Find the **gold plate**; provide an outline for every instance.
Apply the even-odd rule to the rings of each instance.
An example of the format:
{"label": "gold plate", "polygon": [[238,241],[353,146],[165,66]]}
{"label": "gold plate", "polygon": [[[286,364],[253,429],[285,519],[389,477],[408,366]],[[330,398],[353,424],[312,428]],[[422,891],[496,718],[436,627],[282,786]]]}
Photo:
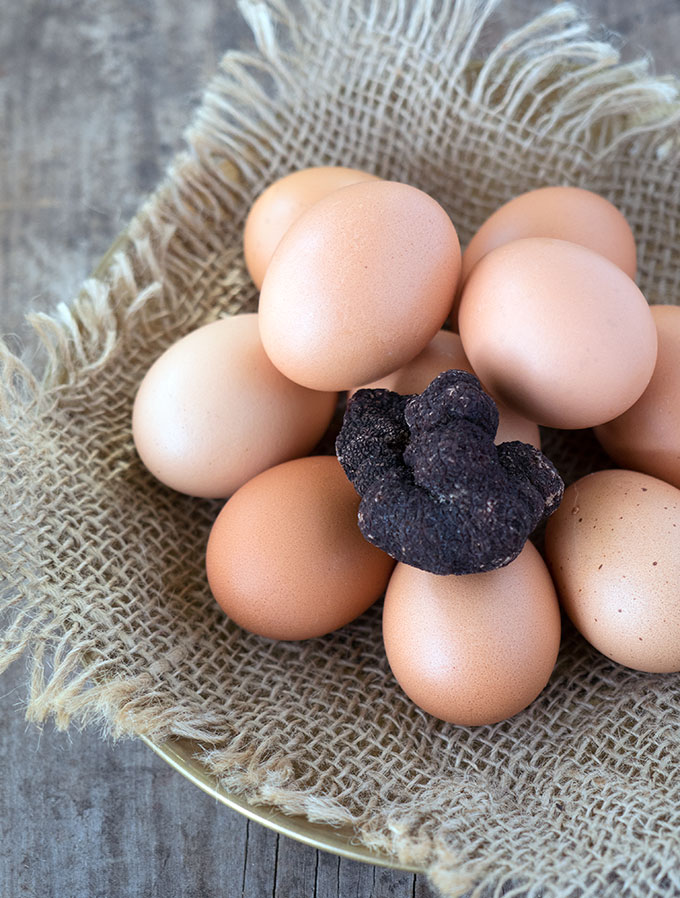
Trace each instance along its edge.
{"label": "gold plate", "polygon": [[315,823],[302,816],[289,816],[269,806],[252,804],[240,797],[223,789],[217,780],[194,756],[195,746],[190,740],[178,739],[157,744],[142,735],[142,740],[171,766],[197,786],[222,803],[247,817],[277,832],[315,848],[327,851],[349,859],[416,873],[423,872],[421,868],[400,863],[392,856],[371,850],[359,843],[353,830],[346,826],[333,827],[327,824]]}

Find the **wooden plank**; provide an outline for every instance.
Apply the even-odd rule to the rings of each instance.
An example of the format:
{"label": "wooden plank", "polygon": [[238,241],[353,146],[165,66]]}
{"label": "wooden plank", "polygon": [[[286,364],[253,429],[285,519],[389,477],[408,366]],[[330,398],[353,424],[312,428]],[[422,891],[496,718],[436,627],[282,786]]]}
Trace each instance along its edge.
{"label": "wooden plank", "polygon": [[279,849],[277,863],[275,889],[272,898],[307,898],[316,894],[317,872],[320,855],[326,853],[316,851],[308,846],[283,836],[279,840]]}
{"label": "wooden plank", "polygon": [[[267,896],[275,895],[280,838],[279,834],[256,823],[248,821],[244,863],[244,873],[242,883],[242,892],[244,896],[258,895]],[[236,895],[236,883],[230,885]]]}
{"label": "wooden plank", "polygon": [[341,859],[324,851],[316,852],[317,856],[314,898],[343,898],[340,889],[340,871]]}
{"label": "wooden plank", "polygon": [[[339,866],[338,891],[341,898],[376,898],[374,889],[378,868],[359,862],[341,858]],[[394,877],[398,876],[397,871],[389,871]]]}

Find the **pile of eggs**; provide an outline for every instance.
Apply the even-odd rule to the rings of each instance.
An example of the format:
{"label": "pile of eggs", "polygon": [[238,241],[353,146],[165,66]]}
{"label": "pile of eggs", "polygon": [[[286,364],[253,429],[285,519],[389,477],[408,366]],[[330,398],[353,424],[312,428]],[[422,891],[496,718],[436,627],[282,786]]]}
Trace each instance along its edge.
{"label": "pile of eggs", "polygon": [[[455,227],[438,202],[416,188],[343,167],[297,171],[271,185],[253,204],[244,231],[245,260],[260,295],[259,312],[221,319],[184,336],[155,362],[139,387],[133,410],[133,435],[141,460],[158,479],[175,490],[197,497],[229,498],[215,522],[207,546],[207,577],[214,596],[227,615],[243,628],[265,637],[287,641],[322,636],[350,622],[384,594],[383,633],[388,662],[400,686],[419,707],[444,720],[469,726],[502,720],[524,709],[546,687],[557,657],[561,634],[560,603],[582,635],[612,660],[642,671],[680,671],[680,307],[649,305],[635,284],[636,246],[624,216],[604,198],[575,187],[548,187],[521,195],[500,208],[482,225],[462,256]],[[358,496],[334,456],[310,455],[331,423],[340,396],[364,386],[383,387],[404,394],[420,393],[442,370],[472,370],[497,402],[501,419],[496,441],[519,440],[540,447],[539,425],[573,429],[590,428],[620,468],[592,474],[569,486],[545,533],[547,565],[531,543],[507,566],[481,574],[438,576],[395,561],[363,538],[357,524]]]}

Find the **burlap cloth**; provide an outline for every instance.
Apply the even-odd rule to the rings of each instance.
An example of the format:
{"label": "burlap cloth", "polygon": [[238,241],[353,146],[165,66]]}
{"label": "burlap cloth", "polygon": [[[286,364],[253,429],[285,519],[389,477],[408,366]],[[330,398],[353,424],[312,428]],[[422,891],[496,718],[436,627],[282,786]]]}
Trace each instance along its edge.
{"label": "burlap cloth", "polygon": [[[1,529],[4,576],[0,669],[25,652],[31,659],[29,718],[98,723],[109,733],[191,737],[201,757],[227,788],[319,821],[353,824],[362,842],[424,866],[443,894],[518,894],[556,896],[680,895],[680,675],[638,674],[607,661],[568,629],[551,684],[528,710],[494,727],[460,728],[436,721],[415,708],[395,685],[381,647],[379,605],[339,633],[303,643],[277,644],[243,633],[223,616],[208,593],[203,566],[207,534],[221,503],[185,498],[155,483],[135,455],[130,430],[131,403],[141,376],[165,347],[199,324],[255,306],[257,296],[244,270],[240,233],[249,203],[270,181],[293,169],[316,164],[345,164],[416,185],[436,197],[449,212],[464,243],[493,209],[516,193],[546,184],[580,184],[601,193],[622,209],[635,230],[640,258],[639,283],[651,302],[675,302],[680,294],[680,117],[676,84],[651,78],[644,63],[621,65],[613,48],[594,39],[572,6],[561,6],[494,45],[488,29],[494,2],[464,0],[290,2],[244,2],[259,48],[257,55],[227,54],[188,135],[188,149],[129,227],[129,243],[113,257],[103,278],[89,281],[72,304],[33,318],[46,363],[37,376],[2,346]],[[546,447],[567,479],[603,462],[591,437],[578,435],[559,440],[547,434]]]}

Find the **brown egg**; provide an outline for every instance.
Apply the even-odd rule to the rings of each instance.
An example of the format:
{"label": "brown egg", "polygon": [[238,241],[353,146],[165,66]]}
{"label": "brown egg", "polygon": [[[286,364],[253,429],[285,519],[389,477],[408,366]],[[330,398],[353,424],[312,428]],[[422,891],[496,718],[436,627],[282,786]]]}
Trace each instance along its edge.
{"label": "brown egg", "polygon": [[583,428],[603,423],[624,412],[639,398],[652,377],[657,351],[656,327],[644,297],[633,281],[611,261],[583,246],[547,238],[529,238],[508,243],[488,253],[473,269],[463,291],[459,316],[461,341],[474,370],[493,396],[536,423],[561,428]]}
{"label": "brown egg", "polygon": [[134,442],[142,461],[157,478],[175,490],[195,496],[214,498],[227,496],[256,474],[282,461],[308,454],[326,430],[335,409],[337,393],[311,391],[287,379],[271,364],[261,345],[256,314],[226,318],[195,330],[169,348],[148,371],[141,384],[134,403],[132,423]]}
{"label": "brown egg", "polygon": [[295,220],[312,205],[335,190],[361,181],[378,180],[374,175],[351,168],[329,166],[308,168],[294,172],[272,183],[255,201],[246,220],[244,232],[244,251],[247,268],[256,286],[260,289],[270,260],[280,240]]}
{"label": "brown egg", "polygon": [[602,446],[618,465],[650,474],[680,488],[680,307],[668,305],[651,306],[651,312],[657,328],[658,340],[657,362],[651,381],[642,395],[631,408],[615,419],[596,428],[595,433]]}
{"label": "brown egg", "polygon": [[555,186],[541,188],[521,194],[502,206],[488,218],[473,237],[463,255],[461,279],[465,280],[476,262],[491,250],[508,242],[528,237],[552,237],[585,246],[609,259],[634,280],[636,273],[636,251],[635,240],[629,224],[621,212],[611,203],[596,193],[578,187]]}
{"label": "brown egg", "polygon": [[269,265],[260,296],[260,329],[263,345],[273,363],[288,377],[305,386],[321,390],[347,389],[376,379],[402,366],[425,347],[447,318],[457,283],[460,267],[460,252],[456,232],[446,212],[430,197],[418,189],[396,182],[372,181],[341,188],[318,202],[299,218],[282,239]]}
{"label": "brown egg", "polygon": [[680,671],[680,490],[662,481],[641,473],[623,470],[607,470],[588,475],[568,487],[560,507],[547,522],[546,552],[561,603],[574,624],[584,637],[602,653],[620,664],[639,670],[654,672]]}
{"label": "brown egg", "polygon": [[[421,353],[400,369],[375,382],[363,386],[367,388],[379,388],[391,390],[403,395],[421,393],[439,373],[452,369],[461,369],[474,373],[468,359],[465,355],[460,338],[457,334],[442,330],[438,332]],[[517,440],[528,443],[540,449],[540,435],[538,426],[505,406],[498,404],[499,416],[499,426],[495,440],[496,444],[506,441]],[[359,388],[349,392],[350,397]]]}
{"label": "brown egg", "polygon": [[390,667],[403,690],[420,708],[443,720],[462,725],[478,725],[496,722],[514,715],[531,703],[547,684],[557,658],[561,629],[559,606],[548,570],[534,546],[528,542],[518,558],[507,566],[488,573],[440,576],[398,563],[387,587],[383,617],[383,635]]}
{"label": "brown egg", "polygon": [[334,456],[317,456],[288,462],[263,472],[239,489],[224,506],[213,526],[207,548],[207,574],[212,593],[225,613],[242,627],[254,633],[274,639],[293,640],[321,636],[346,624],[366,610],[383,593],[395,561],[363,539],[357,524],[359,498]]}

